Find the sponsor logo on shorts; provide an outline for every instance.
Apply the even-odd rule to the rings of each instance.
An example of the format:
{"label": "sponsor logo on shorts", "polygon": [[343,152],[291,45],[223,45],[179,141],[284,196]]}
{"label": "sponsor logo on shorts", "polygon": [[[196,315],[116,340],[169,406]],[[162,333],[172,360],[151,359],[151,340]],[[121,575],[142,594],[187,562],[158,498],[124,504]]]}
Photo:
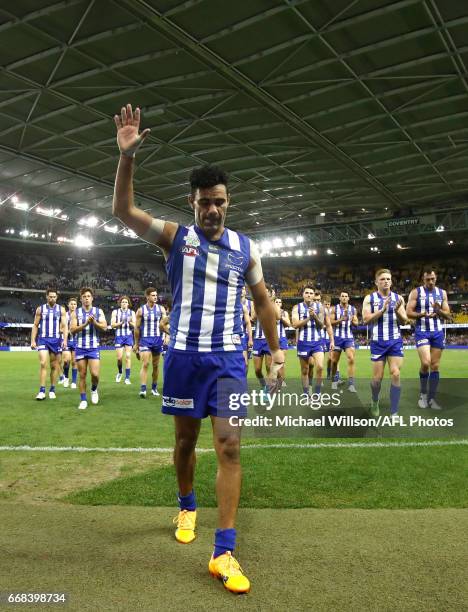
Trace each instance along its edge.
{"label": "sponsor logo on shorts", "polygon": [[381,358],[382,355],[380,354],[371,354],[371,358],[373,359],[377,359]]}
{"label": "sponsor logo on shorts", "polygon": [[240,344],[241,342],[241,338],[239,334],[233,334],[231,338],[232,338],[232,343],[235,344]]}
{"label": "sponsor logo on shorts", "polygon": [[303,356],[307,356],[308,354],[308,352],[306,351],[298,351],[297,354]]}
{"label": "sponsor logo on shorts", "polygon": [[194,409],[194,403],[193,399],[189,398],[178,398],[167,396],[163,396],[163,400],[162,404],[164,407],[182,409]]}
{"label": "sponsor logo on shorts", "polygon": [[419,346],[422,345],[428,344],[429,342],[430,341],[426,338],[427,339],[423,339],[417,340],[416,344]]}

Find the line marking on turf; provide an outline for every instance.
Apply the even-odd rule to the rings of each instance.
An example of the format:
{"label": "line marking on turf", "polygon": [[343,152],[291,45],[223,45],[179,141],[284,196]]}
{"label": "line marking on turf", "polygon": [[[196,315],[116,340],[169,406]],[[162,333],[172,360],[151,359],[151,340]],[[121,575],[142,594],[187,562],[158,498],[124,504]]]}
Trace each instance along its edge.
{"label": "line marking on turf", "polygon": [[[285,448],[289,449],[346,448],[374,448],[403,447],[418,447],[464,445],[468,445],[468,439],[459,439],[455,440],[411,441],[394,442],[390,441],[386,442],[382,441],[370,442],[366,443],[362,442],[315,443],[307,443],[303,444],[293,443],[261,444],[249,444],[242,446],[242,450],[253,449],[280,449]],[[0,451],[20,451],[43,452],[95,452],[108,453],[112,452],[127,453],[168,453],[173,452],[173,448],[159,447],[90,447],[68,446],[61,447],[49,446],[34,446],[23,445],[19,446],[0,446]],[[198,448],[197,453],[207,453],[214,452],[214,448]]]}

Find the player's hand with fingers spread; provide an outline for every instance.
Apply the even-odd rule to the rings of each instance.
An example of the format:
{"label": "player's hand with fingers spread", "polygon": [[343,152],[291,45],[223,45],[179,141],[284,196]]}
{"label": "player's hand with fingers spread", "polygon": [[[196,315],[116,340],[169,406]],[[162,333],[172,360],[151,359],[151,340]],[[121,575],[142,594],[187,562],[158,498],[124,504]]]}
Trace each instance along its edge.
{"label": "player's hand with fingers spread", "polygon": [[388,311],[391,300],[391,296],[389,296],[384,300],[383,305],[383,312]]}
{"label": "player's hand with fingers spread", "polygon": [[115,114],[114,119],[117,129],[117,143],[122,154],[128,157],[135,157],[136,152],[150,132],[148,127],[139,134],[140,122],[140,110],[137,106],[134,113],[131,104],[127,104],[126,106],[122,107],[120,115]]}

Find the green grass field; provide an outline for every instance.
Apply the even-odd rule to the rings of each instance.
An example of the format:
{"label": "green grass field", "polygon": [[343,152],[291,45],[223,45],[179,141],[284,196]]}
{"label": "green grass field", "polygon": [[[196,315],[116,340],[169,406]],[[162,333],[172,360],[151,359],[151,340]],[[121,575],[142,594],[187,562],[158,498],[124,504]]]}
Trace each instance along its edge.
{"label": "green grass field", "polygon": [[[161,400],[150,395],[144,401],[138,398],[138,363],[133,363],[131,387],[115,383],[115,355],[103,350],[99,405],[78,412],[79,392],[58,386],[56,401],[36,402],[38,367],[36,353],[1,353],[0,462],[0,520],[5,527],[0,536],[0,548],[9,552],[0,563],[0,592],[13,588],[60,588],[53,576],[71,593],[71,610],[184,610],[185,592],[174,588],[174,573],[166,569],[166,562],[185,571],[195,610],[218,609],[231,601],[220,585],[208,581],[205,567],[215,524],[214,480],[216,469],[209,419],[201,427],[195,487],[201,509],[199,536],[193,547],[177,547],[173,541],[171,520],[175,506],[176,485],[170,450],[173,443],[173,418],[160,414]],[[236,605],[242,609],[271,610],[273,599],[280,609],[365,610],[463,610],[461,551],[468,498],[466,483],[467,467],[466,438],[440,435],[428,443],[441,441],[447,445],[407,446],[405,440],[382,438],[375,433],[360,439],[270,438],[244,437],[242,456],[244,476],[239,518],[241,560],[254,579],[254,591]],[[468,351],[445,351],[441,375],[454,380],[468,377]],[[418,359],[415,351],[407,351],[402,375],[409,381],[418,375]],[[357,376],[365,379],[370,375],[369,352],[357,351]],[[287,379],[298,378],[299,368],[294,352],[288,352]],[[100,452],[52,451],[47,447],[79,447],[107,449]],[[43,451],[5,449],[18,446],[42,447]],[[122,452],[130,448],[159,449],[151,452]],[[300,554],[307,541],[308,555]],[[400,572],[399,563],[410,564]],[[416,443],[426,440],[421,432]],[[90,571],[97,579],[89,583]]]}

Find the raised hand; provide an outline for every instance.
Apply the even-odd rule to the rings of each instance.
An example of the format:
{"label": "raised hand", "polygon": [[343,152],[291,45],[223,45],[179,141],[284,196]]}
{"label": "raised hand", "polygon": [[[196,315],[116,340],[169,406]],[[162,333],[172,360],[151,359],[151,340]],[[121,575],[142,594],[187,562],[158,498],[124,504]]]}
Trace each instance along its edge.
{"label": "raised hand", "polygon": [[114,119],[117,129],[117,143],[122,154],[130,157],[134,157],[136,152],[150,131],[148,127],[139,134],[140,120],[140,110],[137,106],[133,114],[131,103],[126,106],[122,107],[120,115],[115,114]]}
{"label": "raised hand", "polygon": [[384,300],[383,305],[383,312],[388,311],[390,304],[391,300],[391,296],[389,296]]}

